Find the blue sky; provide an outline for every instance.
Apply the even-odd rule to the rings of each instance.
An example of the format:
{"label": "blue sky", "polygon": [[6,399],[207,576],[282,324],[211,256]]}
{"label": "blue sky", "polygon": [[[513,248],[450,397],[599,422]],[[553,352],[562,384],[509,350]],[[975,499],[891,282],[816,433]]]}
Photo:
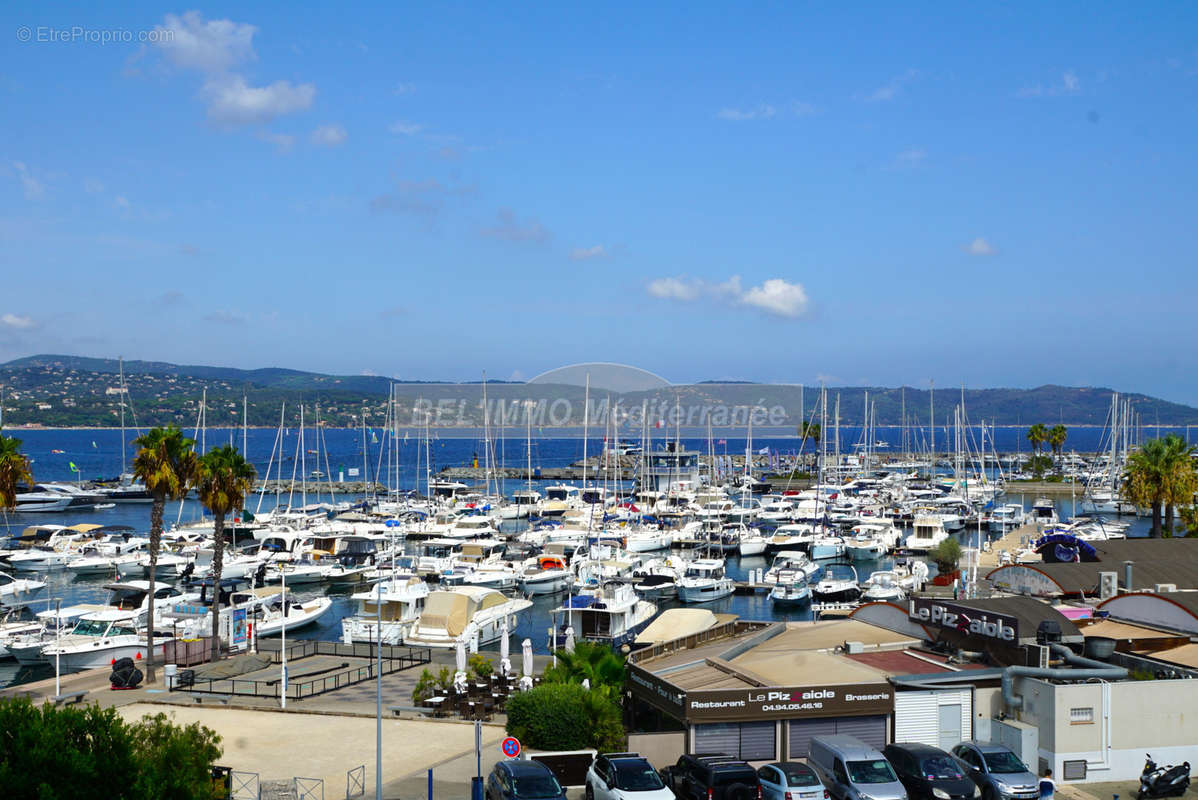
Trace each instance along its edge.
{"label": "blue sky", "polygon": [[1198,8],[1188,4],[924,4],[818,5],[462,4],[329,8],[249,3],[75,10],[25,3],[0,8],[0,359],[47,352],[442,379],[530,377],[558,365],[591,360],[632,363],[679,382],[709,379],[955,386],[1105,385],[1198,403],[1191,318],[1197,272]]}

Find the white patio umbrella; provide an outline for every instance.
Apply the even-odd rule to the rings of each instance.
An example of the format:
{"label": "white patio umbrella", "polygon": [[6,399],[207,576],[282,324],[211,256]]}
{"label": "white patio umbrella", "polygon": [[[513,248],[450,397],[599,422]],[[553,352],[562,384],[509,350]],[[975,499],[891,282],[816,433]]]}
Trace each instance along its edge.
{"label": "white patio umbrella", "polygon": [[531,640],[526,638],[522,643],[522,672],[523,676],[531,678],[533,672],[534,666],[532,646]]}
{"label": "white patio umbrella", "polygon": [[501,622],[500,655],[500,672],[505,676],[509,674],[511,670],[510,658],[509,625],[506,615]]}
{"label": "white patio umbrella", "polygon": [[464,641],[460,639],[458,640],[456,648],[456,670],[460,672],[465,672],[467,666],[466,645]]}
{"label": "white patio umbrella", "polygon": [[566,628],[566,635],[564,647],[565,652],[573,653],[575,649],[575,632],[572,626]]}

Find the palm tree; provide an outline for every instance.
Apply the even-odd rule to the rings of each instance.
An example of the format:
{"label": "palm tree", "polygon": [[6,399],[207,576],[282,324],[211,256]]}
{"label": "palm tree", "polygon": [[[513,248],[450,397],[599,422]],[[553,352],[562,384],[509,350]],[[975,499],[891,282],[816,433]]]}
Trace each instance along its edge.
{"label": "palm tree", "polygon": [[235,446],[228,445],[213,449],[199,458],[196,482],[197,493],[200,500],[214,516],[214,549],[212,565],[214,596],[212,612],[213,630],[213,660],[219,656],[219,584],[223,573],[224,533],[225,518],[229,512],[243,509],[245,498],[252,486],[256,471],[252,464],[247,462]]}
{"label": "palm tree", "polygon": [[0,434],[0,507],[7,511],[15,509],[18,484],[23,483],[32,486],[34,482],[28,457],[20,452],[21,440]]}
{"label": "palm tree", "polygon": [[800,454],[804,448],[802,446],[808,438],[813,440],[814,446],[818,449],[821,433],[821,424],[807,421],[803,421],[800,426],[798,432],[802,439]]}
{"label": "palm tree", "polygon": [[220,595],[219,588],[223,569],[224,537],[225,517],[230,511],[242,509],[247,494],[251,490],[256,471],[252,464],[248,463],[234,445],[226,445],[212,450],[199,457],[196,484],[197,494],[201,502],[214,516],[214,549],[212,563],[213,593],[212,615],[213,661],[218,660],[220,647],[219,628]]}
{"label": "palm tree", "polygon": [[573,652],[557,651],[557,665],[544,670],[544,679],[550,682],[567,683],[581,683],[584,679],[589,681],[591,689],[613,698],[617,697],[623,686],[625,677],[625,659],[610,648],[596,643],[583,641],[577,643]]}
{"label": "palm tree", "polygon": [[1152,521],[1151,536],[1158,539],[1161,535],[1162,525],[1162,505],[1166,499],[1169,464],[1169,457],[1165,440],[1157,438],[1146,441],[1140,448],[1129,455],[1124,476],[1123,495],[1138,506],[1150,506],[1152,511]]}
{"label": "palm tree", "polygon": [[194,440],[186,437],[178,427],[172,426],[152,428],[133,442],[139,449],[134,458],[132,471],[135,477],[141,480],[153,497],[150,520],[150,552],[147,638],[149,657],[146,662],[146,683],[154,682],[153,657],[155,577],[163,527],[163,513],[166,501],[183,499],[195,481],[198,460],[194,451]]}
{"label": "palm tree", "polygon": [[1037,423],[1029,427],[1026,437],[1033,447],[1038,456],[1042,445],[1048,438],[1048,431],[1042,423]]}
{"label": "palm tree", "polygon": [[1167,468],[1165,477],[1164,510],[1164,523],[1171,535],[1174,527],[1174,506],[1185,506],[1193,503],[1195,493],[1198,492],[1198,472],[1195,468],[1194,458],[1195,448],[1187,445],[1182,437],[1176,434],[1170,434],[1165,437],[1165,457]]}
{"label": "palm tree", "polygon": [[1059,458],[1063,453],[1063,447],[1067,437],[1067,428],[1062,424],[1057,424],[1047,431],[1047,439],[1055,455]]}

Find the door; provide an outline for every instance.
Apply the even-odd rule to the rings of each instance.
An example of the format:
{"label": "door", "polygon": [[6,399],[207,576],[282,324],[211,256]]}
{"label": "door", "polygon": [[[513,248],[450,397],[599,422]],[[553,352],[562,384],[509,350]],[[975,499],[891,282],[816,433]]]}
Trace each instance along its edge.
{"label": "door", "polygon": [[962,734],[962,706],[958,704],[942,704],[938,706],[939,716],[939,748],[948,751],[958,744],[965,738]]}

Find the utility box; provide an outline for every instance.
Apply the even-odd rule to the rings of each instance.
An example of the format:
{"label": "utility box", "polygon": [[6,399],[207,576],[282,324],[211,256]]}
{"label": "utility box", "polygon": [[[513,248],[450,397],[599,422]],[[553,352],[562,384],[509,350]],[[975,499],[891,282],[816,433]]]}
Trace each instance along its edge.
{"label": "utility box", "polygon": [[1039,731],[1037,726],[1011,719],[1002,720],[992,719],[990,723],[991,731],[990,741],[994,743],[1003,745],[1009,749],[1033,770],[1036,770],[1039,760]]}

